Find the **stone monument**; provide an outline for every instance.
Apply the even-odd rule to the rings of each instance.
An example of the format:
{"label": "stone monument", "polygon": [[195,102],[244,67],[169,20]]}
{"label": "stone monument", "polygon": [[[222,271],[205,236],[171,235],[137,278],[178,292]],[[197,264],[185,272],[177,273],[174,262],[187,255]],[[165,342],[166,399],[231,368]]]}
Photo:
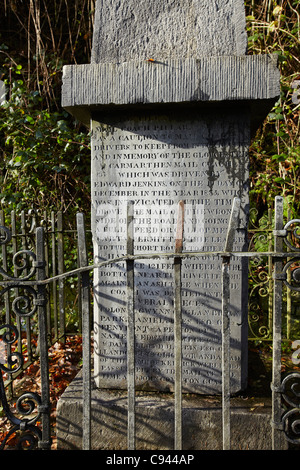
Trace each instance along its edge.
{"label": "stone monument", "polygon": [[[241,211],[234,249],[239,252],[247,249],[248,192],[249,174],[248,148],[251,136],[279,95],[279,74],[274,56],[248,56],[243,0],[204,0],[128,1],[97,0],[91,65],[64,66],[62,106],[91,128],[92,165],[91,172],[92,198],[92,223],[95,263],[126,255],[127,218],[127,204],[133,202],[133,248],[136,255],[174,252],[178,202],[183,200],[185,205],[184,251],[207,252],[207,256],[189,257],[182,261],[182,341],[183,391],[201,394],[220,394],[222,383],[221,358],[221,260],[210,252],[223,251],[233,198],[237,195],[241,200]],[[135,263],[134,275],[136,355],[136,389],[147,391],[174,391],[173,311],[174,285],[172,259],[146,259],[141,256]],[[127,320],[125,263],[115,263],[94,273],[94,331],[95,347],[94,362],[96,386],[100,389],[126,389]],[[230,266],[231,364],[231,389],[234,394],[247,386],[247,265],[240,259],[234,259]]]}

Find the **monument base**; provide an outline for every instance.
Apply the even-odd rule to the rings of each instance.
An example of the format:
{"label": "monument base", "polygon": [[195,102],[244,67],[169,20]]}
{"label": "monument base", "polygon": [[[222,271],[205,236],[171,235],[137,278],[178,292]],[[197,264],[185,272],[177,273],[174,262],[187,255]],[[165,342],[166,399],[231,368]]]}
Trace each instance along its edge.
{"label": "monument base", "polygon": [[[136,392],[136,450],[174,450],[174,399],[172,394],[157,392]],[[195,451],[200,450],[222,450],[222,401],[220,396],[214,396],[206,397],[193,394],[185,394],[183,398],[183,450]],[[93,389],[92,394],[92,434],[91,438],[92,450],[127,450],[127,391],[115,390]],[[232,397],[231,402],[231,450],[271,450],[271,400],[267,398],[248,398]],[[65,391],[58,402],[57,411],[57,450],[80,450],[82,445],[82,378],[80,373]],[[282,450],[289,448],[287,443],[283,437],[282,442]]]}

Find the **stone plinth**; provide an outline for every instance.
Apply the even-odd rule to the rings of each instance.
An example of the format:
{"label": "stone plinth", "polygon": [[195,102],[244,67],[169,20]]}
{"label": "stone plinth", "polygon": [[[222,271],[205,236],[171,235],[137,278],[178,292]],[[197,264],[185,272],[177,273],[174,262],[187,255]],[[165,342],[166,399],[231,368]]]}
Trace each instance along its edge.
{"label": "stone plinth", "polygon": [[[170,394],[139,392],[136,401],[136,425],[137,429],[136,444],[136,450],[174,450],[174,401]],[[222,450],[222,406],[220,397],[204,397],[192,395],[183,397],[183,444],[182,449],[186,451],[209,450]],[[91,440],[92,450],[111,450],[118,451],[127,449],[127,393],[123,391],[104,390],[94,389],[92,393],[92,403],[93,407]],[[256,397],[247,399],[233,398],[231,402],[231,450],[272,450],[271,424],[271,399]],[[57,412],[57,444],[58,450],[76,450],[81,449],[82,435],[82,383],[80,374],[67,389],[59,400]],[[282,449],[287,449],[287,443],[283,436]]]}

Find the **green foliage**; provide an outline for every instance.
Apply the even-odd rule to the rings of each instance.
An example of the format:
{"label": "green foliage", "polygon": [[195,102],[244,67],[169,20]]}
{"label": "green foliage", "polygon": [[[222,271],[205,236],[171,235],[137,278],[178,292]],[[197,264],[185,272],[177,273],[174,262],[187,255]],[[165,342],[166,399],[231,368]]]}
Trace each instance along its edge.
{"label": "green foliage", "polygon": [[[30,205],[44,210],[51,208],[60,209],[68,213],[79,209],[90,213],[90,197],[89,174],[90,157],[88,132],[72,120],[60,107],[60,99],[63,64],[90,63],[94,0],[54,0],[50,2],[35,0],[28,2],[16,0],[10,2],[0,2],[0,16],[5,19],[1,28],[0,45],[0,79],[7,81],[8,101],[0,110],[0,182],[1,186],[0,204],[7,209],[21,209]],[[299,67],[300,27],[299,0],[245,0],[249,54],[277,54],[281,73],[281,96],[258,131],[250,149],[250,194],[251,206],[257,209],[259,219],[273,206],[275,195],[283,195],[290,204],[292,215],[299,215],[300,204],[299,181],[300,151],[299,136],[300,128],[299,105],[292,101],[293,83],[300,78]]]}
{"label": "green foliage", "polygon": [[22,210],[30,206],[37,209],[54,209],[66,211],[87,209],[87,203],[89,199],[89,172],[90,160],[89,137],[87,131],[73,122],[65,111],[51,111],[41,106],[42,98],[38,91],[29,91],[20,75],[22,67],[18,65],[11,71],[12,81],[5,80],[6,86],[10,91],[9,98],[0,108],[0,144],[3,157],[0,162],[0,180],[1,184],[0,201],[2,208]]}
{"label": "green foliage", "polygon": [[275,195],[282,195],[288,201],[292,216],[299,216],[300,202],[300,188],[299,184],[300,168],[300,129],[299,104],[293,102],[292,97],[295,90],[292,86],[295,80],[300,79],[299,67],[300,37],[300,20],[299,11],[300,1],[285,0],[276,2],[272,0],[247,0],[245,3],[247,15],[248,49],[249,54],[277,54],[281,76],[281,96],[258,131],[250,150],[250,195],[252,207],[258,208],[260,218],[268,208],[273,207]]}
{"label": "green foliage", "polygon": [[54,0],[50,2],[35,0],[29,1],[15,0],[11,2],[0,2],[0,16],[2,20],[0,36],[0,79],[6,81],[7,101],[0,109],[0,207],[7,211],[34,208],[43,211],[52,209],[61,210],[73,220],[75,211],[81,210],[88,214],[90,210],[90,155],[88,130],[72,119],[60,106],[60,100],[62,77],[62,68],[64,64],[89,62],[91,46],[94,0]]}

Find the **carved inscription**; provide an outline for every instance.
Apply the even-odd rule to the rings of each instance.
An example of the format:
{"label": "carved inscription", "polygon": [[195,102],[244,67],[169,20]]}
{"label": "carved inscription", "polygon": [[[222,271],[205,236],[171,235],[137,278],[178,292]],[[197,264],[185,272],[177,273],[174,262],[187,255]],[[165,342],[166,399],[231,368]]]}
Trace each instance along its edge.
{"label": "carved inscription", "polygon": [[[126,254],[127,216],[127,201],[134,201],[134,254],[173,252],[178,201],[185,200],[184,251],[205,251],[208,255],[185,259],[182,266],[183,348],[183,383],[185,391],[204,393],[221,393],[221,294],[220,259],[208,253],[223,250],[233,196],[242,197],[244,205],[247,174],[247,155],[248,135],[244,135],[243,119],[229,119],[221,124],[217,118],[208,123],[203,119],[143,118],[108,125],[94,120],[92,130],[92,189],[93,199],[92,222],[96,262]],[[135,264],[136,383],[139,389],[172,390],[174,373],[173,326],[173,263],[167,259],[146,260],[140,258]],[[120,262],[97,272],[95,283],[95,369],[96,379],[98,387],[117,388],[126,387],[126,348],[127,322],[125,265]],[[234,261],[231,266],[232,318],[232,385],[240,389],[241,337],[241,319],[243,306],[242,281],[242,267],[239,261]],[[236,238],[236,250],[243,250],[245,241],[245,221],[241,220],[241,227]]]}

